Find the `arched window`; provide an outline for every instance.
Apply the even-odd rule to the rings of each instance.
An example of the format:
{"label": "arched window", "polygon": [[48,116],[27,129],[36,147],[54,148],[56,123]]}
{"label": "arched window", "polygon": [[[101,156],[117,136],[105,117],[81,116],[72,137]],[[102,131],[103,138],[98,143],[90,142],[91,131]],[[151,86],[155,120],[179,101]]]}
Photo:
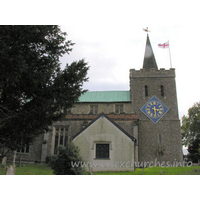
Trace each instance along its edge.
{"label": "arched window", "polygon": [[160,87],[161,92],[161,96],[164,96],[164,86],[162,84]]}
{"label": "arched window", "polygon": [[145,95],[147,98],[148,94],[148,86],[145,86]]}

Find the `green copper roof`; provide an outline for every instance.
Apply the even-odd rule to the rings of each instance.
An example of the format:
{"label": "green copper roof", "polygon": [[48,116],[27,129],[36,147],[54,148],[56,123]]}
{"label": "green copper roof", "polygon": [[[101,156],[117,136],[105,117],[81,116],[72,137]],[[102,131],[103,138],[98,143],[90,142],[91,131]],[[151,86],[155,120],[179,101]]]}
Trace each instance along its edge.
{"label": "green copper roof", "polygon": [[79,97],[79,102],[130,102],[130,91],[90,91],[81,95],[80,99]]}
{"label": "green copper roof", "polygon": [[158,69],[156,61],[154,55],[152,47],[150,41],[148,34],[147,33],[146,47],[145,52],[143,65],[143,69],[144,69],[148,70],[152,68],[157,69]]}

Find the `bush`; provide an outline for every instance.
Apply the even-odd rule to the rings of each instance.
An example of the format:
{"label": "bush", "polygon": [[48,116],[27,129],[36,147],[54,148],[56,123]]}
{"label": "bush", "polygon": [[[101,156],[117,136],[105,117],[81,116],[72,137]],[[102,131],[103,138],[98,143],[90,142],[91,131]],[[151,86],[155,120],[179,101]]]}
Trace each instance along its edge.
{"label": "bush", "polygon": [[56,159],[57,156],[53,155],[51,156],[47,156],[45,162],[47,165],[47,166],[51,166],[51,162],[52,164]]}
{"label": "bush", "polygon": [[200,144],[200,139],[196,138],[198,139],[196,139],[189,144],[188,149],[189,154],[188,155],[188,159],[192,161],[194,163],[198,163],[198,161],[200,158],[199,148]]}
{"label": "bush", "polygon": [[58,153],[59,151],[58,155],[53,157],[53,156],[48,158],[47,160],[49,167],[50,165],[53,170],[53,173],[57,175],[79,175],[84,174],[84,169],[80,166],[72,167],[72,161],[73,163],[75,162],[77,163],[82,161],[82,159],[80,155],[78,147],[75,146],[71,140],[70,139],[67,143],[66,147],[62,146],[59,146]]}

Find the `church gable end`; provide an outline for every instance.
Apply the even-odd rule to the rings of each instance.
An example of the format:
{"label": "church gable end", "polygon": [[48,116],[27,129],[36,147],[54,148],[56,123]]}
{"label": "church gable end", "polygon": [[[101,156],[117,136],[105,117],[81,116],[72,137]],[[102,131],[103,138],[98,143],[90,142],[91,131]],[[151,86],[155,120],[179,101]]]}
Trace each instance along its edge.
{"label": "church gable end", "polygon": [[107,120],[112,124],[124,134],[128,137],[133,141],[137,141],[136,140],[133,136],[130,135],[117,124],[107,116],[105,114],[101,114],[89,124],[82,130],[73,137],[73,140],[79,135],[87,129],[98,120],[101,118],[105,118]]}
{"label": "church gable end", "polygon": [[[128,134],[122,129],[114,122],[105,115],[102,114],[92,122],[83,130],[79,134],[74,137],[73,142],[79,147],[80,151],[82,157],[85,162],[95,163],[96,167],[92,169],[95,171],[105,171],[112,170],[117,171],[130,170],[134,170],[134,165],[130,165],[131,161],[133,164],[135,157],[135,145],[136,139]],[[130,163],[126,167],[120,168],[115,166],[116,163],[120,163],[121,162]],[[102,167],[102,165],[103,165],[108,167]]]}

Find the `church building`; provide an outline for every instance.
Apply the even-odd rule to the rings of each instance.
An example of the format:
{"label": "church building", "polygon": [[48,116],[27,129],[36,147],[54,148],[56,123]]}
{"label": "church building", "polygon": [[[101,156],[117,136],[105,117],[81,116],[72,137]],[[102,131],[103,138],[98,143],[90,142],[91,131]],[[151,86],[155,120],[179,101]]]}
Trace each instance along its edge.
{"label": "church building", "polygon": [[69,137],[73,139],[74,144],[78,145],[83,161],[93,164],[93,171],[124,171],[133,170],[138,166],[133,163],[152,162],[182,162],[183,158],[182,149],[180,122],[178,114],[178,110],[175,77],[175,69],[171,68],[168,71],[163,68],[158,68],[149,38],[147,33],[146,46],[142,70],[130,69],[130,73],[129,77],[130,83],[130,89],[126,91],[89,91],[83,94],[71,109],[71,114],[67,115],[63,120],[55,122],[50,128],[49,132],[37,138],[36,142],[27,150],[25,149],[17,154],[21,153],[23,160],[39,162],[45,162],[46,156],[57,155],[57,149],[59,145],[65,145]]}

